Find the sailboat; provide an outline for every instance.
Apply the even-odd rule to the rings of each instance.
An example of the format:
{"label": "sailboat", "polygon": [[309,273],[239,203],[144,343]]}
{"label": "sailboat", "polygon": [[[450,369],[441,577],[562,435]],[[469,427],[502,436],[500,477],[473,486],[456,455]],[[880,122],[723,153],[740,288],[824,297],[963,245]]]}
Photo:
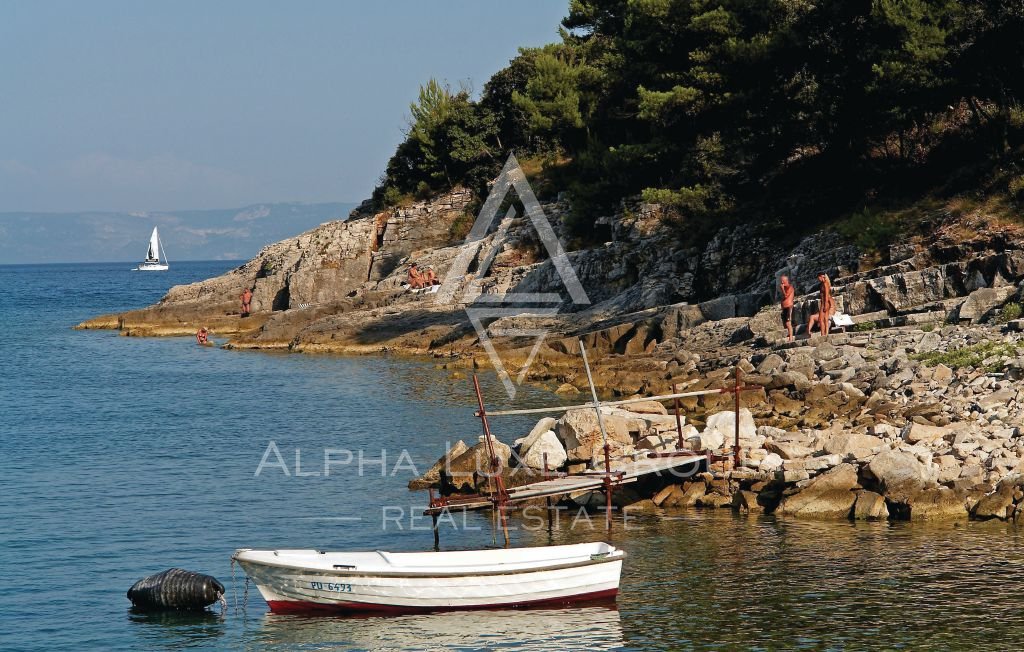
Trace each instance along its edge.
{"label": "sailboat", "polygon": [[168,267],[166,254],[163,250],[159,237],[158,228],[154,227],[150,240],[149,247],[145,261],[139,264],[136,271],[166,271],[170,268]]}

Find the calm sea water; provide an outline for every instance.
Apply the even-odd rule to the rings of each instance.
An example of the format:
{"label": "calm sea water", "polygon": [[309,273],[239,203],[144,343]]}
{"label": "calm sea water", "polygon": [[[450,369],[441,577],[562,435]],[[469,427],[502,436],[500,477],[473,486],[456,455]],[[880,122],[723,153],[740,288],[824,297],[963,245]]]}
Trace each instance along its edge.
{"label": "calm sea water", "polygon": [[[233,583],[229,555],[238,546],[426,550],[433,546],[429,522],[418,517],[426,497],[405,490],[413,465],[423,470],[451,439],[477,440],[471,388],[427,364],[396,360],[237,352],[195,346],[190,338],[135,339],[108,332],[77,332],[70,326],[93,315],[150,304],[174,284],[208,277],[229,269],[230,263],[177,263],[169,274],[131,273],[128,265],[0,266],[0,444],[0,649],[534,649],[538,650],[799,648],[1016,649],[1024,646],[1024,548],[1019,530],[1000,524],[939,525],[814,523],[704,513],[619,520],[607,534],[601,521],[563,519],[554,532],[514,529],[516,545],[607,540],[629,551],[617,608],[462,613],[386,618],[312,618],[271,615],[253,588],[244,604],[241,573]],[[229,610],[204,616],[132,614],[124,592],[136,579],[174,565],[213,574],[228,586]],[[444,548],[490,546],[495,540],[490,518],[483,513],[441,533]],[[353,450],[353,463],[324,469],[324,448]],[[507,441],[523,434],[529,422],[496,423],[497,435]],[[509,404],[500,387],[486,376],[484,390],[495,407]],[[255,475],[272,441],[289,470],[270,464]],[[550,400],[538,390],[523,390],[516,406]]]}

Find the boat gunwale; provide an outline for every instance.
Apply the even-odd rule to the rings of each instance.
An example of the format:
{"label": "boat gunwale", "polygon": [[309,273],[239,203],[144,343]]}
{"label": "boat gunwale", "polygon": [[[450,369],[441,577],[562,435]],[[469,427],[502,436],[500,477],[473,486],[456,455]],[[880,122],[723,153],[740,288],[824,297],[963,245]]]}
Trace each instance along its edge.
{"label": "boat gunwale", "polygon": [[[621,561],[626,557],[625,551],[617,548],[604,556],[575,562],[530,568],[469,572],[435,572],[423,573],[392,571],[375,572],[339,569],[318,569],[300,565],[239,559],[236,554],[231,557],[241,565],[249,563],[256,565],[296,570],[308,571],[312,573],[334,576],[353,577],[412,578],[430,579],[435,578],[470,577],[516,575],[568,569]],[[270,552],[267,550],[258,551],[247,550],[243,552]]]}

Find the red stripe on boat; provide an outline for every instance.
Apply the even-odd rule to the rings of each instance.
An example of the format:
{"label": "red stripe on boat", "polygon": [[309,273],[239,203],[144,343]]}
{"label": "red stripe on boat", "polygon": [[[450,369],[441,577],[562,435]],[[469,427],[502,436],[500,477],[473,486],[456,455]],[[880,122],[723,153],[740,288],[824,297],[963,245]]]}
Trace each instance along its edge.
{"label": "red stripe on boat", "polygon": [[614,600],[619,590],[615,588],[606,590],[570,596],[509,603],[482,605],[421,607],[345,601],[341,601],[328,604],[303,601],[267,601],[272,612],[279,613],[313,613],[317,612],[332,613],[344,612],[355,613],[397,614],[424,613],[465,610],[490,610],[526,607],[553,606],[584,602],[592,602]]}

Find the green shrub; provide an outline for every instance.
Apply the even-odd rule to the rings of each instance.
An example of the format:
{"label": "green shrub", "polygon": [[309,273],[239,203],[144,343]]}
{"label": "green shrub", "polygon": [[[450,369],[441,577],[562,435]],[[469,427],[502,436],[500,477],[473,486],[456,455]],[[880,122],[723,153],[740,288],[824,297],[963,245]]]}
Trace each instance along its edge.
{"label": "green shrub", "polygon": [[1001,357],[1006,356],[1015,357],[1019,354],[1016,346],[1010,343],[985,341],[980,343],[946,351],[936,351],[928,353],[913,354],[909,358],[923,362],[924,366],[932,367],[939,364],[943,364],[953,369],[964,367],[980,368],[988,372],[999,371],[1003,366],[998,362],[982,367],[983,361],[994,356]]}
{"label": "green shrub", "polygon": [[854,332],[864,332],[874,330],[878,328],[878,324],[873,321],[868,321],[855,324],[853,328]]}
{"label": "green shrub", "polygon": [[859,213],[855,213],[836,227],[839,233],[851,241],[863,252],[871,252],[880,251],[894,241],[900,233],[900,226],[891,216],[868,209],[865,209]]}
{"label": "green shrub", "polygon": [[1013,199],[1020,201],[1024,201],[1024,175],[1018,175],[1010,179],[1008,183],[1008,192]]}
{"label": "green shrub", "polygon": [[997,324],[1004,324],[1021,317],[1022,312],[1024,309],[1020,303],[1016,302],[1010,302],[1005,305],[995,317],[993,321]]}

